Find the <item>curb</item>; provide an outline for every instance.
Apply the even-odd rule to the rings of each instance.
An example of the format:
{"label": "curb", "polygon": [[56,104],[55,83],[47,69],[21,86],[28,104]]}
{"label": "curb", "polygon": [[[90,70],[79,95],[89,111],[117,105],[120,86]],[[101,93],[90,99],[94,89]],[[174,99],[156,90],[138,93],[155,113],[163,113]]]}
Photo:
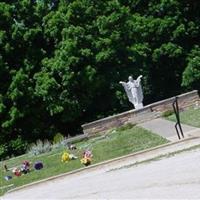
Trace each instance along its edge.
{"label": "curb", "polygon": [[[100,167],[107,166],[108,164],[112,164],[116,163],[119,164],[123,164],[124,161],[129,159],[132,158],[132,163],[135,163],[139,161],[143,161],[148,159],[150,158],[145,158],[145,156],[147,157],[154,158],[158,156],[163,155],[174,152],[178,150],[181,150],[189,148],[196,145],[200,144],[200,137],[194,137],[196,136],[192,137],[191,137],[174,142],[172,142],[145,150],[130,154],[116,158],[99,163],[95,164],[82,168],[54,176],[44,179],[15,188],[8,191],[4,194],[13,192],[29,187],[44,183],[48,181],[54,180],[60,178],[64,178],[67,176],[79,173],[88,171],[89,170],[94,170]],[[177,148],[174,151],[173,148]],[[170,150],[167,148],[171,148]]]}

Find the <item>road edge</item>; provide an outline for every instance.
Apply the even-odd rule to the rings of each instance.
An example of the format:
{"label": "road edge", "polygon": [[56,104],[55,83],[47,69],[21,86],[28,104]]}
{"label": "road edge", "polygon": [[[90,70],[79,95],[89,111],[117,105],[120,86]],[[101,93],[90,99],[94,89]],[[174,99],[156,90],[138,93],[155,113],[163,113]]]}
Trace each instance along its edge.
{"label": "road edge", "polygon": [[158,156],[164,155],[170,153],[172,153],[178,150],[181,150],[189,148],[196,145],[200,144],[200,137],[194,136],[192,137],[191,137],[174,142],[170,142],[166,144],[160,145],[159,146],[148,149],[134,153],[119,157],[105,161],[72,171],[64,173],[44,179],[24,185],[10,190],[5,193],[5,194],[14,192],[33,186],[37,185],[60,178],[62,178],[75,174],[97,169],[97,168],[109,165],[110,164],[118,164],[120,167],[120,163],[122,165],[124,161],[129,159],[131,158],[132,163],[140,162],[143,161],[154,158]]}

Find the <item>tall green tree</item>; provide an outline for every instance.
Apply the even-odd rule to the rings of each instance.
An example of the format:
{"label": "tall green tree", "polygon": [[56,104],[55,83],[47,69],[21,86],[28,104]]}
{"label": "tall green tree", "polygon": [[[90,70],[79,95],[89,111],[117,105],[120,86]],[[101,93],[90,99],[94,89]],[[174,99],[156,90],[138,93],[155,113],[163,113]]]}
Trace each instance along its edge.
{"label": "tall green tree", "polygon": [[136,0],[110,0],[106,1],[82,0],[18,0],[16,1],[0,1],[0,8],[0,134],[0,155],[21,153],[25,149],[26,141],[31,142],[38,139],[51,138],[58,132],[67,135],[81,133],[81,124],[132,108],[122,88],[118,82],[126,79],[130,74],[135,78],[141,73],[144,77],[142,82],[144,91],[145,104],[178,94],[189,89],[199,89],[199,75],[200,15],[199,11],[200,5],[197,1],[185,0],[181,1],[175,0],[152,0],[148,1]]}

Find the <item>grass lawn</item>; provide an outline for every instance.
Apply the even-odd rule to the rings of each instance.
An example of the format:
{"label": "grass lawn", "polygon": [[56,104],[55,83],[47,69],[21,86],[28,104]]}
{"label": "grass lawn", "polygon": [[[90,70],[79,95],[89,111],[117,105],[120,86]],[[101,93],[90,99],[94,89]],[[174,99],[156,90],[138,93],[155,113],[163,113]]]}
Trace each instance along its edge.
{"label": "grass lawn", "polygon": [[[196,109],[192,107],[190,108],[189,109],[182,112],[180,112],[180,117],[181,123],[187,124],[192,126],[199,127],[200,127],[200,108]],[[176,118],[174,114],[169,116],[166,118],[173,121],[176,121]]]}
{"label": "grass lawn", "polygon": [[[101,162],[110,159],[125,155],[131,153],[136,152],[153,147],[169,142],[167,140],[161,137],[143,129],[135,126],[126,126],[109,132],[109,133],[76,143],[77,150],[70,151],[79,157],[77,160],[73,160],[67,163],[61,163],[61,156],[63,152],[63,149],[58,149],[54,151],[36,156],[32,156],[28,154],[5,161],[9,169],[16,166],[20,166],[23,160],[28,160],[32,163],[39,160],[44,163],[44,168],[38,171],[34,170],[27,174],[19,177],[13,176],[11,172],[4,172],[3,168],[3,164],[1,161],[0,178],[0,187],[9,185],[14,184],[9,188],[0,189],[0,195],[3,195],[7,190],[39,180],[56,175],[74,170],[80,168],[85,167],[80,163],[80,159],[84,150],[88,149],[92,150],[93,155],[92,164]],[[4,180],[5,175],[12,175],[12,179],[8,181]]]}

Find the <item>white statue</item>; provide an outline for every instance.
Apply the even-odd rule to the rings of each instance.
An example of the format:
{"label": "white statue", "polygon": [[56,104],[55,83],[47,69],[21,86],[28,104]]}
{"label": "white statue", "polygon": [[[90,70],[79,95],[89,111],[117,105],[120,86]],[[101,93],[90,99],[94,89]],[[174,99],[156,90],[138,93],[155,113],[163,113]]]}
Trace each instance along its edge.
{"label": "white statue", "polygon": [[122,85],[124,88],[128,97],[129,101],[133,104],[136,109],[144,107],[143,106],[143,93],[141,85],[141,81],[142,75],[141,75],[135,80],[133,80],[132,76],[129,76],[128,79],[130,81],[126,82],[128,83],[120,81],[119,83],[122,84]]}

